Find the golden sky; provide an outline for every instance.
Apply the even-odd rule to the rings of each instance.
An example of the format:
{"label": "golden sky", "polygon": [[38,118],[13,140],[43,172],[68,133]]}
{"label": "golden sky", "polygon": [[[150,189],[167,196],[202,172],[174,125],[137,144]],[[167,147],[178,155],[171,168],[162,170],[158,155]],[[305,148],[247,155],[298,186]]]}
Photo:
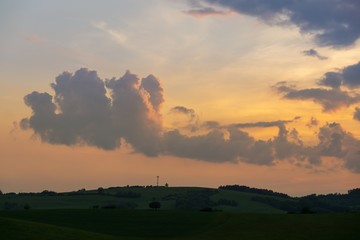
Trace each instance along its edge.
{"label": "golden sky", "polygon": [[316,193],[343,192],[359,186],[360,180],[360,92],[360,30],[358,26],[360,4],[350,0],[336,1],[332,4],[324,0],[305,2],[289,1],[281,6],[267,1],[177,0],[111,1],[104,3],[93,1],[35,1],[20,3],[8,0],[0,2],[0,135],[0,189],[4,192],[20,192],[50,190],[65,191],[78,189],[130,185],[155,185],[158,174],[163,185],[166,181],[171,186],[205,186],[214,187],[227,184],[237,184],[271,189],[293,195]]}

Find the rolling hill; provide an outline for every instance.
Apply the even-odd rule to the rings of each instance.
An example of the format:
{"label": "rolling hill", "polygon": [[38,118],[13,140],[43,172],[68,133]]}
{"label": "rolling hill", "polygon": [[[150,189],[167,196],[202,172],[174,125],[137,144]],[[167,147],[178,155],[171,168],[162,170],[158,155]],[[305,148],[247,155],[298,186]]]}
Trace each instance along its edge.
{"label": "rolling hill", "polygon": [[348,194],[310,195],[298,198],[291,197],[282,193],[277,193],[270,190],[253,188],[236,185],[222,186],[217,189],[196,187],[152,187],[136,186],[101,188],[93,190],[87,190],[83,189],[71,192],[58,193],[46,190],[40,193],[9,193],[0,195],[0,209],[7,210],[32,209],[83,209],[96,208],[119,209],[149,209],[149,203],[154,202],[159,202],[162,210],[188,210],[221,211],[239,213],[312,213],[316,212],[320,213],[341,212],[355,212],[360,210],[360,193],[359,189],[350,190]]}

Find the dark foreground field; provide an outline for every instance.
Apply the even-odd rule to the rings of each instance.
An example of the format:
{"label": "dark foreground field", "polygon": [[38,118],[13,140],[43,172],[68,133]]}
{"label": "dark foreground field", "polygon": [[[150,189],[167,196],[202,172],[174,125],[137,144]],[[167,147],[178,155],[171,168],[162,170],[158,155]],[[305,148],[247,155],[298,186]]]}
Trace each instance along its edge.
{"label": "dark foreground field", "polygon": [[0,239],[109,239],[241,239],[248,240],[265,239],[269,240],[278,239],[359,239],[359,230],[360,214],[241,214],[217,212],[176,211],[166,210],[155,211],[151,210],[88,209],[75,210],[62,210],[0,211]]}

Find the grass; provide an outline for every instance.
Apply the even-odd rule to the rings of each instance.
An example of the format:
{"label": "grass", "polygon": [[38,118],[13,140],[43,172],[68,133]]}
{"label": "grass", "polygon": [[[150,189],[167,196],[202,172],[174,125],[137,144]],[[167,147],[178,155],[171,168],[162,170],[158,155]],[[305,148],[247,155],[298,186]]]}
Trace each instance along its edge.
{"label": "grass", "polygon": [[306,215],[294,214],[245,214],[218,212],[177,211],[125,210],[105,210],[85,209],[79,210],[69,209],[53,210],[7,211],[0,211],[0,239],[7,239],[125,239],[215,239],[222,239],[226,240],[239,239],[250,240],[265,239],[269,240],[282,239],[335,239],[354,240],[359,238],[358,229],[358,224],[360,220],[360,214],[310,214]]}
{"label": "grass", "polygon": [[[33,209],[88,209],[94,206],[115,205],[123,203],[131,203],[135,204],[137,209],[148,209],[150,202],[155,200],[161,202],[161,209],[171,210],[175,208],[175,202],[176,196],[172,199],[166,197],[184,195],[190,191],[210,190],[208,188],[190,187],[153,187],[151,188],[111,188],[105,190],[105,195],[98,195],[96,190],[86,191],[86,193],[93,193],[93,195],[88,194],[84,195],[65,195],[67,194],[53,196],[39,195],[30,196],[24,195],[0,195],[0,209],[7,203],[16,203],[20,209],[27,205],[28,205]],[[280,213],[284,212],[280,210],[259,202],[252,201],[251,198],[258,194],[239,192],[219,189],[215,194],[211,196],[211,200],[216,201],[220,199],[227,199],[236,201],[239,205],[235,207],[229,206],[215,206],[219,209],[230,212],[246,213]],[[119,191],[131,191],[142,196],[138,198],[124,198],[106,195],[106,194],[115,194]]]}
{"label": "grass", "polygon": [[83,239],[94,240],[98,239],[109,240],[120,239],[112,236],[91,232],[83,231],[85,230],[67,228],[46,224],[26,221],[15,219],[4,218],[0,218],[0,235],[1,239],[13,240],[36,239],[40,240],[45,239],[71,240],[79,240]]}
{"label": "grass", "polygon": [[31,206],[32,209],[67,209],[71,208],[75,209],[88,208],[92,207],[94,205],[104,205],[110,203],[115,202],[119,199],[111,196],[89,195],[84,195],[68,196],[64,195],[58,196],[44,196],[38,195],[34,196],[12,195],[4,195],[0,197],[0,205],[4,205],[6,202],[10,202],[17,203],[19,207],[21,207],[27,204]]}

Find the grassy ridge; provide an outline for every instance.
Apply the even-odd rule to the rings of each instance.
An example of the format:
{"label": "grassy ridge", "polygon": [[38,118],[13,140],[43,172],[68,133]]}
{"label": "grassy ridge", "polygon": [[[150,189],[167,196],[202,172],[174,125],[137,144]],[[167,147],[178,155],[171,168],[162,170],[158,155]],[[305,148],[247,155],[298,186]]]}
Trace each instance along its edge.
{"label": "grassy ridge", "polygon": [[[68,193],[64,193],[56,195],[43,195],[39,194],[30,196],[21,194],[13,195],[4,195],[0,196],[0,209],[5,207],[7,203],[15,204],[17,209],[22,209],[26,204],[32,209],[88,209],[94,206],[118,205],[131,206],[137,209],[149,209],[149,203],[155,200],[161,202],[161,209],[171,210],[176,208],[176,201],[186,196],[190,193],[206,191],[213,191],[214,193],[210,195],[210,200],[216,202],[221,199],[234,200],[238,206],[217,205],[215,208],[231,212],[266,213],[282,213],[282,211],[264,203],[254,201],[251,199],[259,194],[230,191],[230,190],[190,187],[161,187],[139,188],[133,188],[119,187],[115,188],[104,189],[104,193],[100,194],[95,190],[86,191],[77,195],[68,195]],[[125,197],[117,196],[118,192],[126,193],[130,192],[139,195],[139,197]],[[193,202],[198,202],[194,200]]]}
{"label": "grassy ridge", "polygon": [[240,214],[217,212],[165,211],[133,210],[96,210],[92,209],[82,210],[63,210],[4,211],[0,211],[0,239],[7,239],[128,239],[223,239],[227,240],[236,239],[252,240],[263,239],[338,239],[353,240],[358,239],[358,223],[360,219],[360,214],[311,214],[307,215],[295,214]]}

